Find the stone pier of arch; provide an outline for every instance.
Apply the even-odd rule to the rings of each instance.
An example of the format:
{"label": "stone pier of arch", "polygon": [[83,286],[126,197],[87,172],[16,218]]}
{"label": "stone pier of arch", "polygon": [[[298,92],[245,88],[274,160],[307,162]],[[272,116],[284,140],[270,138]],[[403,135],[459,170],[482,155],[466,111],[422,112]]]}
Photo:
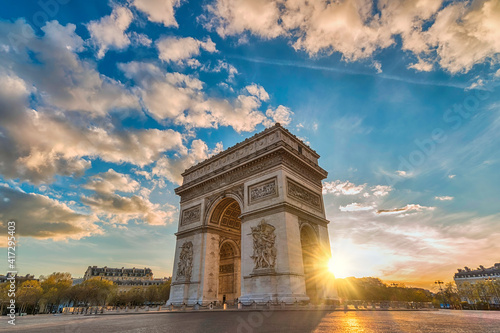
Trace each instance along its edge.
{"label": "stone pier of arch", "polygon": [[326,265],[331,255],[326,216],[323,203],[321,181],[327,177],[327,172],[318,165],[318,154],[282,126],[276,125],[186,170],[183,174],[183,184],[174,191],[180,196],[180,212],[170,298],[168,304],[205,305],[215,302],[263,303],[268,302],[313,302],[318,303],[338,300],[331,274],[327,273]]}

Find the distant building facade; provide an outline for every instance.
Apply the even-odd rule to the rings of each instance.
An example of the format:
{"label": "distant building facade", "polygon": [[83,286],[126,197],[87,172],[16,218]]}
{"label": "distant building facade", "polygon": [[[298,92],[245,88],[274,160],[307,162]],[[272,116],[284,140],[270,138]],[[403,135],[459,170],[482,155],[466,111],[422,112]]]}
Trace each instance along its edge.
{"label": "distant building facade", "polygon": [[[500,263],[496,263],[491,267],[486,268],[481,265],[476,269],[471,269],[468,267],[464,267],[464,269],[458,269],[458,272],[454,276],[454,280],[456,284],[462,300],[469,303],[475,303],[478,298],[491,304],[500,304]],[[481,288],[473,290],[473,285],[476,285],[481,282]]]}
{"label": "distant building facade", "polygon": [[73,286],[76,285],[80,284],[85,280],[82,278],[72,278],[72,284]]}
{"label": "distant building facade", "polygon": [[[38,282],[38,279],[35,279],[34,275],[28,274],[27,274],[24,276],[20,276],[16,274],[17,275],[14,275],[16,283],[21,283],[30,280],[37,280]],[[0,275],[0,283],[7,282],[12,275],[11,273],[7,273],[7,275]]]}
{"label": "distant building facade", "polygon": [[96,277],[100,277],[107,280],[114,281],[124,281],[149,280],[153,280],[153,271],[149,268],[123,268],[110,268],[106,266],[102,267],[93,266],[89,266],[87,270],[84,275],[84,281]]}
{"label": "distant building facade", "polygon": [[171,280],[171,278],[160,278],[162,279],[142,280],[130,280],[114,281],[118,288],[118,293],[121,293],[126,292],[132,289],[137,288],[145,289],[149,287],[154,285],[158,286],[163,284]]}
{"label": "distant building facade", "polygon": [[83,281],[93,278],[98,278],[111,281],[118,286],[118,292],[122,293],[134,288],[146,288],[153,285],[160,285],[171,280],[170,278],[154,279],[152,270],[149,268],[111,268],[106,266],[102,267],[93,266],[89,266],[84,275]]}

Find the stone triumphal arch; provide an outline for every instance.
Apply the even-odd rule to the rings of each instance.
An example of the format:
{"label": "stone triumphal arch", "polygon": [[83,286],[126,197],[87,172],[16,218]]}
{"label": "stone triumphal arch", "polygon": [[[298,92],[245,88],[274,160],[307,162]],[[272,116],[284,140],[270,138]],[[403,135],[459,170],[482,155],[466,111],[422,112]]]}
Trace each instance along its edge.
{"label": "stone triumphal arch", "polygon": [[180,213],[170,299],[170,304],[205,305],[212,302],[232,302],[237,299],[242,302],[284,302],[289,303],[304,301],[318,302],[337,299],[330,276],[326,271],[326,265],[330,256],[330,246],[323,202],[321,181],[327,177],[327,172],[318,166],[319,155],[287,130],[277,124],[246,140],[186,170],[183,174],[183,184],[174,191],[181,197]]}

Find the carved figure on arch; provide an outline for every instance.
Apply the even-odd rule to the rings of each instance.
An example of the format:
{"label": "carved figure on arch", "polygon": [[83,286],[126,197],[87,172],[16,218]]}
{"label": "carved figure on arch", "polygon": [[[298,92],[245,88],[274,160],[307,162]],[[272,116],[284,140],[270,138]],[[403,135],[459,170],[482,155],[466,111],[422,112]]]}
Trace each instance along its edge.
{"label": "carved figure on arch", "polygon": [[179,258],[177,274],[177,279],[184,279],[187,281],[189,281],[191,277],[193,262],[193,245],[191,241],[184,243],[181,247],[181,252]]}
{"label": "carved figure on arch", "polygon": [[275,245],[275,241],[276,237],[275,232],[275,227],[269,224],[263,219],[258,226],[250,228],[252,230],[251,234],[253,238],[253,247],[254,251],[251,257],[254,261],[255,269],[269,268],[271,269],[275,268],[277,251]]}

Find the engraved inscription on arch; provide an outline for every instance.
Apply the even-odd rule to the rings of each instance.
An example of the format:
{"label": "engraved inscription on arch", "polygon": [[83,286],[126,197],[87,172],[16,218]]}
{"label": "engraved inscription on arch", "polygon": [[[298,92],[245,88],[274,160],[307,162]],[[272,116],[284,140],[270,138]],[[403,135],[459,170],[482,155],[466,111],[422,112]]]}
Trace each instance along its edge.
{"label": "engraved inscription on arch", "polygon": [[201,204],[198,205],[184,210],[183,210],[182,214],[181,225],[185,225],[197,222],[199,222],[201,217]]}
{"label": "engraved inscription on arch", "polygon": [[318,209],[322,208],[320,195],[295,182],[288,178],[287,179],[287,194],[291,197],[306,204]]}
{"label": "engraved inscription on arch", "polygon": [[277,178],[275,176],[274,178],[266,180],[257,184],[252,185],[248,187],[248,192],[249,204],[252,204],[256,202],[278,196]]}

